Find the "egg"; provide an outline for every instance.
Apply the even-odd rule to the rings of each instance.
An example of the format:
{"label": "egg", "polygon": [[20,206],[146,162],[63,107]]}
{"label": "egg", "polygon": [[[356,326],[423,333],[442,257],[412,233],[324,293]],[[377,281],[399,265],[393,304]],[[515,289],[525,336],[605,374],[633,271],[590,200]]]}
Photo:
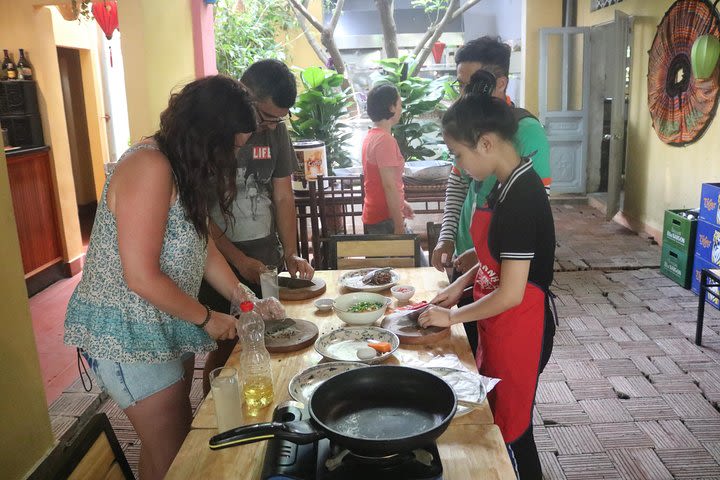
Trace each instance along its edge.
{"label": "egg", "polygon": [[357,357],[361,360],[368,360],[374,358],[377,354],[376,350],[370,347],[360,347],[356,352]]}

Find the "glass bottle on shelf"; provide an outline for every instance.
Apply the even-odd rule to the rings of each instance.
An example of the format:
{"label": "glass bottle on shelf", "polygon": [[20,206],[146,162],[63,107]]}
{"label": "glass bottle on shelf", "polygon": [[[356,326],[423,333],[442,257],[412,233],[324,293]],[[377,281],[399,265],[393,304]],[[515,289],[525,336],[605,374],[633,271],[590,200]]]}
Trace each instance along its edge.
{"label": "glass bottle on shelf", "polygon": [[270,355],[265,346],[265,326],[261,316],[255,311],[253,302],[247,301],[240,304],[241,312],[237,321],[237,329],[240,336],[242,348],[240,354],[240,367],[243,380],[243,395],[248,416],[257,416],[260,410],[270,405],[273,401],[273,382]]}
{"label": "glass bottle on shelf", "polygon": [[15,64],[10,57],[7,48],[4,51],[4,59],[2,63],[2,80],[13,80],[17,79],[17,69]]}
{"label": "glass bottle on shelf", "polygon": [[19,49],[19,56],[17,64],[17,78],[23,80],[32,80],[33,76],[32,67],[30,63],[26,58],[24,53],[24,49]]}

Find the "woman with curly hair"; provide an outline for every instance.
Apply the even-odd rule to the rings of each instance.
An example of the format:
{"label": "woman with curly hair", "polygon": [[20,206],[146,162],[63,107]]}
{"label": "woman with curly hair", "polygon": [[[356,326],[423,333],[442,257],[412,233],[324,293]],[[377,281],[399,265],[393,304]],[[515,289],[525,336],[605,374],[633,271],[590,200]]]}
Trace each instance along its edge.
{"label": "woman with curly hair", "polygon": [[211,76],[192,82],[171,97],[167,109],[161,114],[159,130],[152,136],[129,148],[105,183],[92,232],[82,279],[69,302],[65,325],[65,343],[79,347],[100,385],[126,413],[142,442],[139,468],[142,479],[163,478],[189,430],[191,419],[189,393],[193,376],[194,354],[215,350],[217,340],[235,337],[235,319],[227,314],[212,311],[196,299],[203,277],[220,293],[231,300],[239,282],[208,234],[208,211],[214,199],[218,199],[222,212],[228,217],[235,194],[235,152],[256,128],[255,114],[247,92],[239,82],[223,76]]}

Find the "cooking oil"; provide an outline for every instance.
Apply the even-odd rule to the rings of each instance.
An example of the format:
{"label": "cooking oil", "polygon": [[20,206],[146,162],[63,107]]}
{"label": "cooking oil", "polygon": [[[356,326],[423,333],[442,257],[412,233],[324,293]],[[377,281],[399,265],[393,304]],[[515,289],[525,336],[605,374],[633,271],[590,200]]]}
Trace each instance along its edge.
{"label": "cooking oil", "polygon": [[257,416],[260,410],[270,405],[273,401],[273,388],[272,379],[264,376],[250,376],[246,378],[243,388],[243,394],[248,415],[253,416]]}

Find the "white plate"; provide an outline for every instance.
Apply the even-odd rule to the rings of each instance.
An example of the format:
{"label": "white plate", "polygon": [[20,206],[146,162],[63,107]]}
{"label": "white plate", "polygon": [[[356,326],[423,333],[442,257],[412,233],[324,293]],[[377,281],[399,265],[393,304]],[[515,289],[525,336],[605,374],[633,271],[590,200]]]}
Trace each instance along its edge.
{"label": "white plate", "polygon": [[[455,392],[458,400],[463,400],[480,403],[484,401],[486,397],[486,392],[479,375],[468,371],[445,367],[426,367],[425,369],[438,376],[451,386]],[[469,413],[472,409],[466,406],[458,405],[455,416],[458,417]]]}
{"label": "white plate", "polygon": [[363,283],[362,279],[364,275],[372,271],[377,270],[377,268],[366,268],[345,273],[340,277],[339,282],[340,285],[351,290],[370,292],[378,292],[389,288],[395,285],[399,282],[400,278],[399,274],[395,270],[390,270],[392,281],[386,284],[380,285],[368,285]]}
{"label": "white plate", "polygon": [[366,364],[355,362],[329,362],[315,365],[304,370],[293,377],[290,381],[288,388],[289,393],[293,399],[307,405],[312,394],[323,382],[341,373],[360,368],[366,367]]}
{"label": "white plate", "polygon": [[[350,327],[337,329],[321,336],[315,341],[315,349],[319,354],[328,359],[336,361],[359,362],[371,364],[380,363],[386,360],[399,346],[399,338],[393,333],[385,329],[372,326],[367,327]],[[386,352],[368,360],[360,360],[357,356],[357,350],[360,348],[366,348],[369,340],[374,340],[390,343],[392,347],[390,352]]]}

